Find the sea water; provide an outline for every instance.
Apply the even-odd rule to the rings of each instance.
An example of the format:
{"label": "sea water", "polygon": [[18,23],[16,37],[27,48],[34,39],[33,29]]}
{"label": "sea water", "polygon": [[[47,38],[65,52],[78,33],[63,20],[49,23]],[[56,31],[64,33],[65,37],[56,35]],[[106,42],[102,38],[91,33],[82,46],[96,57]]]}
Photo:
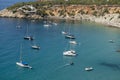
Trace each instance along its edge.
{"label": "sea water", "polygon": [[[35,20],[34,22],[31,20],[24,19],[4,18],[0,18],[0,71],[0,79],[3,80],[27,80],[25,79],[32,80],[65,80],[69,79],[70,80],[119,80],[120,78],[119,76],[120,72],[120,53],[115,51],[120,49],[120,35],[119,37],[120,32],[118,28],[114,28],[98,24],[88,22],[74,21],[54,20],[50,20],[48,21],[55,22],[59,25],[53,25],[52,23],[50,27],[44,27],[44,20]],[[67,31],[75,35],[76,39],[74,40],[77,41],[78,45],[71,45],[71,48],[75,50],[78,55],[75,57],[71,57],[63,56],[63,52],[70,49],[69,40],[70,39],[65,39],[65,36],[60,32],[63,31]],[[20,67],[15,64],[19,60],[20,52],[20,46],[22,43],[22,60],[28,62],[33,68],[34,69],[30,69],[22,68]],[[23,37],[25,36],[27,27],[28,27],[28,34],[33,36],[35,39],[32,41],[24,40]],[[31,47],[32,44],[36,44],[41,46],[40,50],[33,50]],[[86,67],[92,67],[95,69],[92,71],[88,72],[83,69]],[[74,65],[67,65],[71,62],[74,62]],[[114,42],[115,43],[110,43],[109,40],[113,40]],[[17,27],[18,25],[22,27],[18,28]]]}
{"label": "sea water", "polygon": [[[115,51],[120,50],[120,29],[99,24],[90,22],[75,21],[55,20],[48,20],[46,21],[50,21],[51,26],[49,27],[44,27],[45,21],[47,20],[33,20],[25,19],[5,18],[0,18],[0,80],[119,80],[120,78],[119,73],[120,75],[120,53]],[[65,37],[61,32],[61,31],[65,31],[70,32],[70,33],[75,35],[76,39],[74,40],[77,41],[78,45],[69,45],[69,39],[65,39]],[[22,60],[27,62],[29,65],[33,67],[33,69],[29,69],[20,67],[16,65],[16,62],[19,61],[20,53],[21,50],[22,54]],[[63,52],[70,49],[70,48],[75,50],[78,55],[74,57],[63,56]],[[28,26],[28,34],[33,36],[35,40],[31,41],[25,40],[23,38],[26,34],[27,28]],[[40,45],[40,50],[33,50],[31,47],[32,44],[35,44]],[[93,70],[88,72],[88,71],[83,70],[87,67],[93,67]],[[70,61],[74,63],[74,65],[69,65]],[[109,40],[113,40],[114,42],[115,43],[110,43]],[[53,22],[57,23],[57,25],[52,24]],[[20,50],[20,49],[21,44],[22,45],[22,49]],[[20,25],[20,28],[16,27]]]}

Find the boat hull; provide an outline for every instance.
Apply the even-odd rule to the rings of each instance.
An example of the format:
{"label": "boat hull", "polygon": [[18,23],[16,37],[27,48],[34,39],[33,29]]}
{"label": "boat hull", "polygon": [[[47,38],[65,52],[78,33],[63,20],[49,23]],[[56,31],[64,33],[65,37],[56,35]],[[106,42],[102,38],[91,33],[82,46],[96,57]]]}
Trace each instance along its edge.
{"label": "boat hull", "polygon": [[63,52],[63,55],[66,56],[76,56],[77,55],[75,51],[73,50],[69,50],[71,51],[67,51]]}
{"label": "boat hull", "polygon": [[87,71],[92,71],[94,69],[92,67],[88,67],[84,69]]}
{"label": "boat hull", "polygon": [[32,49],[35,49],[39,50],[41,48],[38,46],[32,46]]}
{"label": "boat hull", "polygon": [[27,40],[33,40],[33,38],[28,36],[27,38],[25,35],[24,39]]}
{"label": "boat hull", "polygon": [[17,65],[24,68],[28,68],[32,69],[32,67],[28,65],[25,65],[20,62],[16,62]]}
{"label": "boat hull", "polygon": [[69,41],[70,44],[75,44],[76,46],[77,42],[75,41]]}
{"label": "boat hull", "polygon": [[71,35],[66,35],[65,38],[68,39],[75,39],[75,37]]}

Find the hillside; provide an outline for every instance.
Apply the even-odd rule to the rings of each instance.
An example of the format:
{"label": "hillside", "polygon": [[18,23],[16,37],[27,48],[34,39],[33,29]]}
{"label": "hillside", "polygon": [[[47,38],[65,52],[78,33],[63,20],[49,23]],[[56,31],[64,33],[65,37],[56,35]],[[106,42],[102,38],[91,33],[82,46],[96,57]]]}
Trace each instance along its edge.
{"label": "hillside", "polygon": [[120,27],[120,6],[118,5],[88,5],[75,4],[75,2],[70,3],[69,1],[69,3],[67,2],[63,4],[63,2],[58,2],[48,1],[46,2],[36,2],[20,3],[16,4],[8,8],[1,11],[0,12],[0,16],[3,17],[9,17],[26,18],[38,19],[49,18],[63,19],[80,20],[87,20],[97,22],[104,24],[107,24],[108,25]]}

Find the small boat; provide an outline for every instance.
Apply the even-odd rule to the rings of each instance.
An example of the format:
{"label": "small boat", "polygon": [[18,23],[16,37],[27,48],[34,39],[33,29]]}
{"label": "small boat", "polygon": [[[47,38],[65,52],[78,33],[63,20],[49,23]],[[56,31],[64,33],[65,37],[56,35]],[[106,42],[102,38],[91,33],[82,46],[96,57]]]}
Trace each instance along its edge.
{"label": "small boat", "polygon": [[[24,68],[28,68],[32,69],[32,67],[28,65],[28,63],[22,61],[22,51],[20,51],[20,61],[15,63],[17,64],[17,65]],[[22,46],[21,47],[22,49]]]}
{"label": "small boat", "polygon": [[61,33],[65,35],[67,35],[67,32],[63,31]]}
{"label": "small boat", "polygon": [[49,27],[51,25],[47,24],[44,24],[44,27]]}
{"label": "small boat", "polygon": [[116,50],[116,52],[120,52],[120,50]]}
{"label": "small boat", "polygon": [[109,40],[110,43],[114,43],[114,41],[113,40]]}
{"label": "small boat", "polygon": [[41,46],[34,45],[30,47],[34,48],[32,49],[38,49],[39,51],[40,47]]}
{"label": "small boat", "polygon": [[75,41],[69,41],[70,44],[75,44],[76,46],[77,42]]}
{"label": "small boat", "polygon": [[21,26],[19,25],[15,27],[18,29],[21,29]]}
{"label": "small boat", "polygon": [[24,36],[24,39],[27,40],[33,40],[33,37],[31,36]]}
{"label": "small boat", "polygon": [[74,35],[66,35],[65,38],[70,39],[75,39]]}
{"label": "small boat", "polygon": [[51,21],[48,20],[48,18],[45,22],[44,20],[44,25],[42,25],[46,28],[49,28],[51,25]]}
{"label": "small boat", "polygon": [[74,65],[74,63],[72,62],[70,62],[70,65]]}
{"label": "small boat", "polygon": [[56,26],[59,25],[57,23],[53,22],[52,24]]}
{"label": "small boat", "polygon": [[91,67],[86,67],[85,70],[88,71],[92,71],[94,69]]}
{"label": "small boat", "polygon": [[28,35],[28,25],[27,28],[26,35],[24,37],[25,40],[33,40],[33,37]]}
{"label": "small boat", "polygon": [[16,62],[17,65],[21,67],[28,68],[32,69],[32,67],[28,65],[28,63],[20,61],[21,62]]}
{"label": "small boat", "polygon": [[65,56],[76,56],[77,55],[75,51],[74,50],[70,50],[68,51],[64,51],[63,54]]}

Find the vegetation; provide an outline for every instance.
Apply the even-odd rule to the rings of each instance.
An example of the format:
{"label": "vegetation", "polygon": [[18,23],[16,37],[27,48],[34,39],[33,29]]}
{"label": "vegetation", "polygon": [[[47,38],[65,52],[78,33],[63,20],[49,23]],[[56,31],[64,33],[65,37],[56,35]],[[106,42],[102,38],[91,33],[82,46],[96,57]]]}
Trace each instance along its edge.
{"label": "vegetation", "polygon": [[32,5],[37,8],[41,7],[46,5],[50,7],[54,5],[75,5],[73,4],[80,5],[78,4],[83,5],[120,5],[120,0],[58,0],[44,1],[38,1],[40,0],[33,2],[26,2],[18,3],[12,6],[8,7],[8,9],[13,9],[26,5]]}

